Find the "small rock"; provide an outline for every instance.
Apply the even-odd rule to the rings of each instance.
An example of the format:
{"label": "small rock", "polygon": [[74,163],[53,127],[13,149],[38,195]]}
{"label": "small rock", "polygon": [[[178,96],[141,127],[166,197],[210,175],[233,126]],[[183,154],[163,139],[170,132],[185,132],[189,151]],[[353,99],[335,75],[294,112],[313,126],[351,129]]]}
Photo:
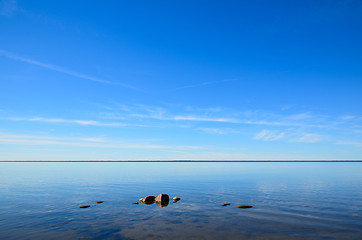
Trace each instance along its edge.
{"label": "small rock", "polygon": [[131,204],[139,204],[139,202],[134,202]]}
{"label": "small rock", "polygon": [[174,202],[175,201],[177,201],[181,200],[181,198],[177,196],[173,197]]}
{"label": "small rock", "polygon": [[229,203],[224,203],[226,204],[221,204],[221,206],[227,206],[231,204]]}
{"label": "small rock", "polygon": [[161,194],[159,195],[155,198],[156,203],[157,202],[169,202],[169,196],[166,194]]}
{"label": "small rock", "polygon": [[155,196],[149,196],[139,199],[140,202],[141,200],[141,202],[146,204],[150,204],[154,203],[155,199]]}
{"label": "small rock", "polygon": [[78,207],[80,208],[88,208],[92,206],[89,205],[84,205],[82,206]]}
{"label": "small rock", "polygon": [[105,201],[96,201],[97,204],[100,204],[104,202]]}
{"label": "small rock", "polygon": [[252,206],[246,205],[243,205],[239,206],[236,207],[244,209],[248,208],[252,208]]}

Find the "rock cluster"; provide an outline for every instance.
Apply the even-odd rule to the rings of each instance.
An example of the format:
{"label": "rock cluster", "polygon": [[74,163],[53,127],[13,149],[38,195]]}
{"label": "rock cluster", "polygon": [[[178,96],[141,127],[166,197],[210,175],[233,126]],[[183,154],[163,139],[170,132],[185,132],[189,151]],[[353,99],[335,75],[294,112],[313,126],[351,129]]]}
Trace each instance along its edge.
{"label": "rock cluster", "polygon": [[[159,194],[157,197],[153,196],[149,196],[139,199],[139,201],[147,205],[151,205],[151,204],[155,203],[159,206],[161,207],[165,207],[168,206],[170,200],[169,195],[165,194]],[[180,197],[174,197],[173,200],[174,203],[180,200]],[[137,203],[132,203],[135,204]]]}

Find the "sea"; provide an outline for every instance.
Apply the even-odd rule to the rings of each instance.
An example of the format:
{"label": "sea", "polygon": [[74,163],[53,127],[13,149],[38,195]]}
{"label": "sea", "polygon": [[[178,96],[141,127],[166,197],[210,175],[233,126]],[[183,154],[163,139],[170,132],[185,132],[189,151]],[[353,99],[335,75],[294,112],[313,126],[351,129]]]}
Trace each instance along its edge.
{"label": "sea", "polygon": [[[145,239],[304,239],[362,239],[362,162],[193,162],[184,162],[0,162],[0,239]],[[148,196],[156,196],[160,194],[168,194],[171,200],[165,204],[143,204],[139,199]],[[180,201],[172,202],[174,196],[180,197]],[[251,206],[251,208],[239,208],[239,206]]]}

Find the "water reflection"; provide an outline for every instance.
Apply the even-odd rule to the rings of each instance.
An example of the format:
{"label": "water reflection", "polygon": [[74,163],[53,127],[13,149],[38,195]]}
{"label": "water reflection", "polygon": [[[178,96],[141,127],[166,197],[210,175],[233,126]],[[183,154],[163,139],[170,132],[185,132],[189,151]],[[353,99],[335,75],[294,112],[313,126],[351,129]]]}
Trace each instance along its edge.
{"label": "water reflection", "polygon": [[160,207],[167,207],[169,205],[169,201],[141,201],[143,204],[148,205],[153,205],[155,203]]}
{"label": "water reflection", "polygon": [[167,207],[169,205],[169,201],[156,201],[156,204],[160,207]]}
{"label": "water reflection", "polygon": [[[0,195],[2,199],[0,206],[0,239],[76,239],[80,238],[99,239],[154,239],[158,238],[193,239],[361,239],[362,233],[362,174],[362,164],[321,163],[145,163],[6,163],[0,163]],[[150,200],[138,205],[131,205],[138,197],[161,192],[181,196],[183,200],[160,201]],[[105,200],[103,204],[93,206],[85,210],[78,207],[98,200]],[[249,204],[256,207],[243,210],[236,207]],[[220,207],[226,203],[230,203],[230,207]],[[159,206],[147,206],[155,203]],[[140,174],[146,178],[139,179]],[[171,183],[170,176],[174,179]]]}

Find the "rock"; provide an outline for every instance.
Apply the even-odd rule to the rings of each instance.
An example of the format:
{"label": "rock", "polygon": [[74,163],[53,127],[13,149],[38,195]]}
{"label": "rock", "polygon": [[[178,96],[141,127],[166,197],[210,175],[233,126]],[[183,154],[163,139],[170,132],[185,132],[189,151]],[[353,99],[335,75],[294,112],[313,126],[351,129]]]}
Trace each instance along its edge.
{"label": "rock", "polygon": [[153,204],[155,200],[155,196],[149,196],[145,197],[138,200],[142,202],[142,203],[149,204]]}
{"label": "rock", "polygon": [[159,195],[155,198],[156,203],[157,202],[169,202],[169,196],[166,194],[161,194]]}
{"label": "rock", "polygon": [[89,205],[84,205],[82,206],[78,207],[80,208],[88,208],[92,206]]}
{"label": "rock", "polygon": [[169,201],[162,201],[164,202],[160,201],[156,201],[156,204],[160,207],[167,207],[169,203]]}
{"label": "rock", "polygon": [[252,208],[252,206],[246,205],[242,205],[240,206],[236,206],[239,208],[243,208],[244,209],[248,208]]}
{"label": "rock", "polygon": [[231,204],[229,203],[224,203],[226,204],[221,204],[221,206],[227,206]]}
{"label": "rock", "polygon": [[97,204],[100,204],[104,202],[105,201],[96,201]]}
{"label": "rock", "polygon": [[139,204],[139,202],[134,202],[131,204]]}
{"label": "rock", "polygon": [[181,198],[177,196],[173,197],[174,202],[175,201],[177,201],[181,200]]}

